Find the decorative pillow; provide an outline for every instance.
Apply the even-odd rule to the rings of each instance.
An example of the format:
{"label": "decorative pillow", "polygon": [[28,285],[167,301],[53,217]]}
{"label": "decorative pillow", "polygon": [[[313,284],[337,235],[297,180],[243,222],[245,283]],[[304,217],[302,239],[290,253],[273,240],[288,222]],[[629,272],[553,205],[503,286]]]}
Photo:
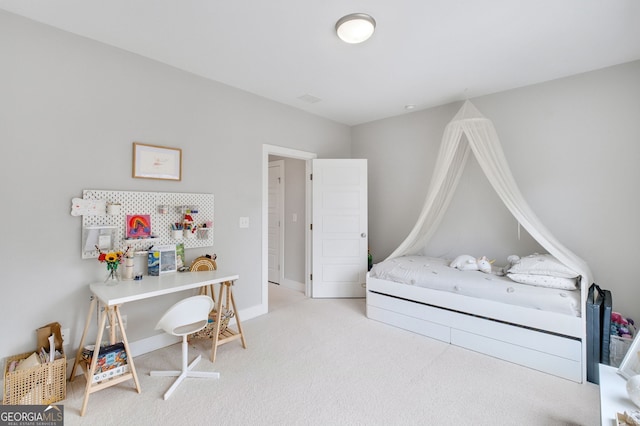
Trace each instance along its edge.
{"label": "decorative pillow", "polygon": [[548,254],[534,254],[529,256],[521,258],[520,260],[511,266],[507,272],[511,274],[542,275],[547,275],[555,277],[568,278],[577,278],[579,274],[567,267],[552,256]]}
{"label": "decorative pillow", "polygon": [[573,278],[556,277],[547,275],[514,274],[510,273],[506,275],[514,281],[519,283],[542,287],[567,290],[578,290],[577,280]]}

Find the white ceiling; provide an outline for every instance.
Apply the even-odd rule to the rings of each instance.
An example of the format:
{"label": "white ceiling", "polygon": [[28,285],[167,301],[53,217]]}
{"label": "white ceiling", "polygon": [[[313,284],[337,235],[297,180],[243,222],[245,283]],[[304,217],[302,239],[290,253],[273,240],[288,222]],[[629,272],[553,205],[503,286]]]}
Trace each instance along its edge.
{"label": "white ceiling", "polygon": [[[404,105],[411,104],[420,109],[527,85],[640,59],[640,0],[630,0],[268,0],[0,0],[0,8],[114,46],[136,53],[193,73],[345,124],[352,125],[405,113]],[[370,40],[360,45],[348,45],[337,39],[334,30],[335,22],[343,15],[355,12],[370,13],[377,21],[377,30]],[[320,98],[320,102],[310,103],[299,99],[304,95]]]}

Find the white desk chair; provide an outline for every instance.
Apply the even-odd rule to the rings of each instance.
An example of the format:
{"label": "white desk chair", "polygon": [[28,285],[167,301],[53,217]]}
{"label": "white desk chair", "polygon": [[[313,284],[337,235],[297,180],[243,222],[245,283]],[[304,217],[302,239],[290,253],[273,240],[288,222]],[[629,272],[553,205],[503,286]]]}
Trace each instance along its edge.
{"label": "white desk chair", "polygon": [[170,334],[178,336],[182,336],[182,371],[151,371],[150,376],[178,376],[174,383],[164,395],[164,400],[168,399],[180,383],[187,377],[212,378],[220,378],[219,372],[208,372],[192,371],[193,367],[201,360],[201,354],[188,366],[188,350],[187,335],[200,330],[206,326],[209,314],[213,307],[214,302],[209,296],[201,295],[187,298],[174,304],[163,316],[156,325],[156,329],[161,329]]}

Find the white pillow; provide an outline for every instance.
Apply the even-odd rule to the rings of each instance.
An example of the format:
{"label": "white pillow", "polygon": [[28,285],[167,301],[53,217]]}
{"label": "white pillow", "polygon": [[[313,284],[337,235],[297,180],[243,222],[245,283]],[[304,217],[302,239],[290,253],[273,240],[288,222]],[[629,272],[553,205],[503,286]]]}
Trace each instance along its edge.
{"label": "white pillow", "polygon": [[548,275],[512,274],[510,273],[506,275],[514,281],[519,283],[542,287],[567,290],[578,290],[577,280],[573,278],[556,277]]}
{"label": "white pillow", "polygon": [[579,274],[567,267],[552,256],[548,254],[534,254],[529,256],[521,258],[518,262],[511,266],[507,272],[514,274],[541,275],[547,275],[555,277],[568,278],[576,278]]}

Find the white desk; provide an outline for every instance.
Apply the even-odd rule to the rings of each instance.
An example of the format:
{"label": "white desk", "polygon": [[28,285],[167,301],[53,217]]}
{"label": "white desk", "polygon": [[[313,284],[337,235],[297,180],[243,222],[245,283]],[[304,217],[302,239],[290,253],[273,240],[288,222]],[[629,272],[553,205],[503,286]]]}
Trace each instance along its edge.
{"label": "white desk", "polygon": [[[133,379],[137,390],[140,394],[141,390],[119,309],[120,305],[125,303],[218,284],[233,282],[240,277],[236,274],[230,274],[224,271],[216,270],[210,271],[171,273],[155,276],[146,276],[140,281],[121,281],[114,285],[108,285],[104,283],[90,283],[90,289],[94,295],[92,299],[81,341],[70,377],[70,381],[74,379],[76,369],[79,364],[84,368],[87,383],[81,412],[81,416],[85,415],[89,394],[128,380]],[[93,356],[90,367],[83,359],[82,354],[87,332],[98,300],[105,305],[105,309],[100,318],[100,322],[94,351],[100,348],[107,317],[112,325],[110,332],[110,344],[116,343],[116,323],[120,331],[127,356],[127,362],[130,372],[99,383],[93,383],[92,374],[96,369],[98,356]]]}
{"label": "white desk", "polygon": [[191,289],[198,288],[213,284],[217,284],[228,281],[235,281],[240,277],[236,274],[231,274],[222,270],[217,270],[213,271],[185,272],[170,273],[157,276],[144,276],[143,280],[135,281],[121,281],[114,285],[108,285],[104,283],[94,283],[90,284],[90,288],[93,294],[106,306],[111,306],[120,305],[129,302],[141,300]]}
{"label": "white desk", "polygon": [[616,413],[621,413],[639,410],[640,408],[636,406],[628,397],[626,389],[626,379],[617,373],[618,368],[600,364],[599,366],[601,426],[613,426],[617,425],[616,417]]}

